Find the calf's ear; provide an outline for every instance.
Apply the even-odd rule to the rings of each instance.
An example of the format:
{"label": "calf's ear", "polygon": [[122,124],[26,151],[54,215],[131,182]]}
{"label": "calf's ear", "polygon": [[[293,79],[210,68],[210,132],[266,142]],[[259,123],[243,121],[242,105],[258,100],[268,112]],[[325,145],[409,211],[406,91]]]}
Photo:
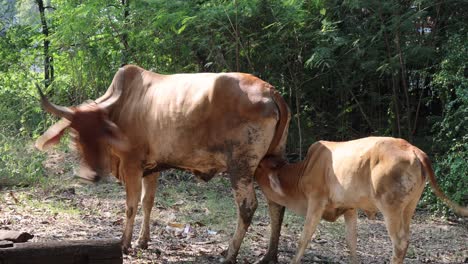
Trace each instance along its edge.
{"label": "calf's ear", "polygon": [[63,117],[60,121],[53,125],[42,135],[37,139],[35,143],[35,147],[40,150],[45,150],[54,145],[55,145],[60,142],[60,139],[63,135],[66,129],[70,126],[71,122],[68,120],[64,118]]}
{"label": "calf's ear", "polygon": [[279,169],[285,165],[287,163],[285,159],[281,157],[273,156],[268,156],[270,157],[265,157],[262,161],[262,165],[269,169],[275,170]]}
{"label": "calf's ear", "polygon": [[274,173],[270,173],[268,176],[270,183],[270,185],[273,191],[282,196],[286,196],[285,195],[281,186],[281,184],[277,174]]}

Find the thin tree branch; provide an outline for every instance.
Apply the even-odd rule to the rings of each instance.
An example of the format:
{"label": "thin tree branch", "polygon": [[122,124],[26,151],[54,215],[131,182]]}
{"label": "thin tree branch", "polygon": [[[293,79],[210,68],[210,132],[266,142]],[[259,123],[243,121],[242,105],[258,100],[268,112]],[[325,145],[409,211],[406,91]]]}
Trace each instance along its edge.
{"label": "thin tree branch", "polygon": [[[238,45],[243,49],[241,50],[246,50],[235,27],[230,18],[225,8],[224,11],[232,29],[232,31],[235,33],[230,32],[236,41],[236,45]],[[249,53],[246,53],[246,59],[250,67],[252,72],[255,72],[255,70],[251,61],[248,55],[247,54]]]}
{"label": "thin tree branch", "polygon": [[372,125],[372,122],[371,124],[370,120],[366,114],[359,101],[358,101],[351,88],[349,89],[348,89],[353,99],[356,103],[360,111],[367,123],[369,127],[373,132],[376,131]]}
{"label": "thin tree branch", "polygon": [[[393,99],[396,117],[397,126],[398,132],[398,137],[401,137],[400,112],[399,114],[398,97],[396,91],[396,83],[395,75],[392,70],[391,74],[392,84]],[[384,40],[386,46],[388,63],[389,62],[390,64],[391,58],[391,53],[390,46],[387,33],[386,30],[383,30]],[[383,17],[382,10],[381,2],[379,2],[379,15],[382,25],[385,25],[385,21]]]}
{"label": "thin tree branch", "polygon": [[110,25],[114,32],[119,38],[122,44],[128,53],[129,53],[136,64],[139,64],[139,61],[132,51],[128,43],[121,33],[120,32],[113,24],[111,19],[109,15],[107,15],[109,22]]}

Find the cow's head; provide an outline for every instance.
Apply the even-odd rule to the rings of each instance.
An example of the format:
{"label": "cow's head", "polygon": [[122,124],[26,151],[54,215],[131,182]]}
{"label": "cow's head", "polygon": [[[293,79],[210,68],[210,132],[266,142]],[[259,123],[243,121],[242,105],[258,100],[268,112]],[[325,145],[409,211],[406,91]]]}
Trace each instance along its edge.
{"label": "cow's head", "polygon": [[106,100],[98,104],[93,102],[84,104],[74,107],[65,107],[56,105],[50,102],[38,87],[43,108],[48,112],[63,119],[52,126],[40,137],[36,140],[36,148],[43,150],[58,143],[67,128],[71,128],[73,136],[72,138],[82,158],[82,164],[79,172],[79,176],[88,180],[97,181],[108,169],[108,159],[110,159],[109,146],[119,151],[125,151],[128,147],[128,143],[126,138],[115,123],[109,119],[107,109],[119,99],[121,92],[120,87],[114,90],[112,96]]}

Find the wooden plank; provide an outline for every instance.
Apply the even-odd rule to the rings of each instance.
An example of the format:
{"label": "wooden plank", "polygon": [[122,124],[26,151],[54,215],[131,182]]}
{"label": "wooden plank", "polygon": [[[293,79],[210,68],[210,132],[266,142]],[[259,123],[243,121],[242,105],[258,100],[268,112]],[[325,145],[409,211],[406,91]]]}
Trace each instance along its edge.
{"label": "wooden plank", "polygon": [[40,264],[44,263],[57,264],[119,264],[123,263],[120,240],[81,240],[79,241],[60,241],[38,242],[33,242],[17,244],[10,248],[0,248],[0,264]]}

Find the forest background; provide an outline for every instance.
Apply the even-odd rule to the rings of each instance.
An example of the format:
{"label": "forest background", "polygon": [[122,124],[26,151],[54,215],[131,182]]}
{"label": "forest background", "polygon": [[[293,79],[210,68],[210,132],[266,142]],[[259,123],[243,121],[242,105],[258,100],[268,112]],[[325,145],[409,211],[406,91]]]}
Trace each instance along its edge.
{"label": "forest background", "polygon": [[[442,188],[458,203],[468,204],[468,7],[464,0],[437,1],[323,0],[171,0],[0,0],[0,186],[41,184],[45,155],[32,147],[32,142],[56,120],[44,113],[40,106],[35,84],[40,84],[54,103],[65,105],[75,105],[102,95],[109,85],[116,70],[123,64],[135,64],[159,73],[240,71],[254,74],[275,86],[283,95],[293,112],[287,151],[292,160],[301,159],[310,144],[317,140],[347,140],[372,135],[402,137],[421,148],[431,156]],[[446,212],[429,191],[422,200],[422,205],[441,212]]]}

